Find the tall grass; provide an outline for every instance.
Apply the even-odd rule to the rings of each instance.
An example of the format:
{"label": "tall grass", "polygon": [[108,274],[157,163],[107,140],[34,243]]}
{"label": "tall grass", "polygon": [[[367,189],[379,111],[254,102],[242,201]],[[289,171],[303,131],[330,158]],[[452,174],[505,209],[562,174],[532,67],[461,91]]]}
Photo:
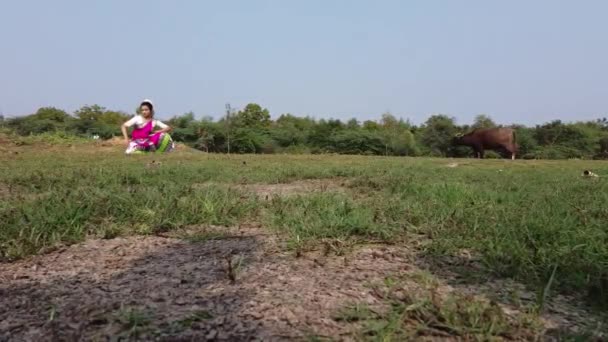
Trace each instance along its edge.
{"label": "tall grass", "polygon": [[402,228],[396,217],[390,213],[390,205],[356,201],[343,194],[322,193],[308,196],[298,196],[285,199],[275,198],[271,204],[271,225],[288,234],[292,246],[306,249],[309,242],[321,239],[329,239],[346,240],[353,237],[387,241],[400,232]]}

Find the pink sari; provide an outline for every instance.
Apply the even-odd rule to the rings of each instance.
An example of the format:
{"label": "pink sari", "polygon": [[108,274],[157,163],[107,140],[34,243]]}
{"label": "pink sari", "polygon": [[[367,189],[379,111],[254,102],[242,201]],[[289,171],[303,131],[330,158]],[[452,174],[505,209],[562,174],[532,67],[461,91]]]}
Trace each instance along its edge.
{"label": "pink sari", "polygon": [[[153,126],[153,120],[151,120],[140,128],[135,127],[132,133],[132,137],[128,147],[126,153],[131,153],[136,151],[147,152],[156,151],[160,146],[161,148],[161,143],[165,137],[170,141],[170,137],[165,133],[160,132],[152,134]],[[173,149],[173,143],[171,140],[167,149],[163,148],[162,152],[168,151]]]}

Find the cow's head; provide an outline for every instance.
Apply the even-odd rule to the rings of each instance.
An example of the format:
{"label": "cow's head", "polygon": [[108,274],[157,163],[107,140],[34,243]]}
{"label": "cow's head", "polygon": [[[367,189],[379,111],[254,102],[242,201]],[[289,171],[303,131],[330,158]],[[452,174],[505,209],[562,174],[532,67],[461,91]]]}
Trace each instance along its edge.
{"label": "cow's head", "polygon": [[464,135],[465,134],[458,132],[460,133],[456,133],[452,139],[452,143],[455,144],[457,144],[462,143],[462,142]]}

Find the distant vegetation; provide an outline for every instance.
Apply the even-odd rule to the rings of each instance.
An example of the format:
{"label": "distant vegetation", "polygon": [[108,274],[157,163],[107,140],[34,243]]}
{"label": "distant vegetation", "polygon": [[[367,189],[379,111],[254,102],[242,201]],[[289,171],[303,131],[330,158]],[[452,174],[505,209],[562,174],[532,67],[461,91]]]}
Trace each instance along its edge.
{"label": "distant vegetation", "polygon": [[[471,125],[456,125],[454,118],[444,115],[432,115],[419,127],[385,112],[377,122],[369,120],[362,122],[352,119],[346,122],[334,119],[315,119],[284,114],[272,121],[269,111],[257,104],[252,103],[229,117],[224,117],[216,121],[208,117],[197,120],[192,112],[173,117],[166,121],[174,127],[173,138],[204,151],[222,153],[328,153],[374,155],[466,157],[472,155],[470,148],[452,146],[451,139],[457,132],[464,132],[477,128],[497,126],[489,116],[478,115]],[[528,159],[567,159],[571,158],[598,159],[608,159],[608,120],[604,118],[594,121],[566,123],[557,120],[533,127],[515,124],[517,140],[520,147],[518,157]],[[0,126],[18,135],[31,135],[55,133],[82,136],[98,135],[102,140],[120,135],[120,124],[131,116],[127,113],[109,110],[97,105],[83,107],[71,115],[62,110],[51,107],[41,108],[35,113],[27,116],[8,118],[0,117]],[[488,153],[487,158],[500,157],[494,153]]]}

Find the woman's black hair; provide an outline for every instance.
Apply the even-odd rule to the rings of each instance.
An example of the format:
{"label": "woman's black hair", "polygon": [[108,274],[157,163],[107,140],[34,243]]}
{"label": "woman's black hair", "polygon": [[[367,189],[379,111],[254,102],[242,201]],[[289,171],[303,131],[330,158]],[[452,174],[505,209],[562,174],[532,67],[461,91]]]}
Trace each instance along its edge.
{"label": "woman's black hair", "polygon": [[140,106],[141,107],[145,105],[146,106],[150,109],[151,112],[155,112],[154,111],[152,103],[145,101],[141,103]]}

